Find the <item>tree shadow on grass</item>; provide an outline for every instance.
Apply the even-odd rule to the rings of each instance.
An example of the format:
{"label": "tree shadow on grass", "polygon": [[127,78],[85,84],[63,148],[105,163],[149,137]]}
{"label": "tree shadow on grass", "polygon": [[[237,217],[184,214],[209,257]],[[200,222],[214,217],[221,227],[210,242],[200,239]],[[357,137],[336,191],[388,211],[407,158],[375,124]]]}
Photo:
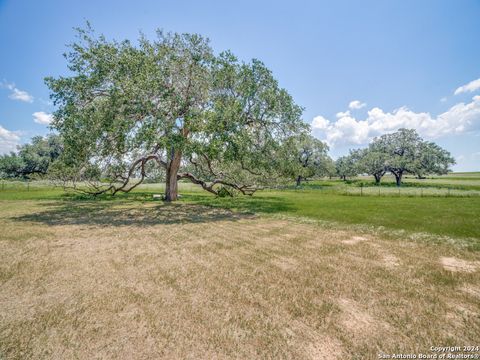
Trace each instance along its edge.
{"label": "tree shadow on grass", "polygon": [[189,202],[204,206],[227,209],[233,210],[237,212],[251,214],[257,214],[261,213],[268,214],[292,212],[295,208],[292,203],[283,197],[275,196],[240,196],[232,198],[228,197],[223,198],[207,196],[200,194],[186,194],[183,199]]}
{"label": "tree shadow on grass", "polygon": [[119,199],[115,201],[97,200],[70,200],[55,202],[46,202],[41,204],[42,209],[36,212],[13,217],[13,221],[41,223],[50,226],[67,225],[110,226],[150,226],[162,224],[173,224],[200,223],[222,221],[235,221],[254,218],[256,213],[261,212],[265,213],[286,210],[287,206],[281,199],[276,198],[246,199],[220,199],[199,195],[187,195],[179,202],[171,204],[154,201],[134,201],[126,199]]}

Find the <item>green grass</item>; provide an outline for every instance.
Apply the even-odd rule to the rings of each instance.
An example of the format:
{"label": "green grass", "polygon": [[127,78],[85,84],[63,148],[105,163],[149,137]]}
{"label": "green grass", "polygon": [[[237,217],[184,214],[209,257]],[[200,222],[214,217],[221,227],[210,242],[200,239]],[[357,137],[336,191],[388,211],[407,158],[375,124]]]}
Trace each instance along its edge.
{"label": "green grass", "polygon": [[[402,183],[402,188],[418,187],[425,188],[457,189],[462,190],[480,190],[480,173],[454,173],[442,176],[430,176],[424,179],[419,179],[410,175],[404,176]],[[352,179],[348,179],[346,183],[348,185],[361,186],[376,186],[373,177],[369,176],[359,176]],[[345,183],[343,181],[336,179],[328,180],[324,179],[324,180],[311,181],[305,184],[306,187],[329,186],[338,186]],[[382,178],[380,187],[396,187],[395,178],[390,175],[386,175]]]}
{"label": "green grass", "polygon": [[[348,225],[361,225],[369,227],[380,228],[385,232],[402,230],[411,234],[424,233],[442,237],[480,239],[480,225],[478,220],[480,212],[480,196],[469,197],[411,196],[395,196],[395,192],[386,196],[360,196],[348,195],[338,191],[339,187],[333,181],[317,188],[306,188],[302,190],[289,190],[261,191],[250,197],[241,196],[233,198],[216,198],[196,187],[190,184],[180,184],[181,202],[203,205],[265,215],[276,215],[302,218]],[[0,200],[54,200],[73,201],[92,200],[92,198],[72,193],[65,193],[62,189],[43,186],[32,186],[28,189],[21,186],[8,188],[0,192]],[[121,194],[113,198],[107,196],[96,198],[95,201],[116,201],[120,200],[137,201],[152,201],[152,194],[163,192],[163,186],[156,184],[145,184],[129,194]],[[472,247],[480,249],[480,241],[475,241]],[[353,189],[344,185],[344,189]]]}
{"label": "green grass", "polygon": [[393,197],[353,196],[324,193],[313,190],[301,190],[299,191],[269,191],[262,192],[253,197],[240,197],[232,199],[222,198],[213,198],[199,194],[189,194],[184,200],[206,205],[223,207],[257,213],[289,215],[319,220],[336,222],[345,224],[366,225],[396,230],[405,230],[412,233],[428,233],[442,236],[472,238],[480,239],[480,226],[478,222],[478,214],[480,214],[480,197],[463,198],[453,197],[448,198],[440,197]]}
{"label": "green grass", "polygon": [[0,200],[37,200],[58,199],[67,198],[71,197],[60,188],[42,187],[38,187],[36,188],[30,188],[29,190],[22,188],[11,188],[4,190],[0,191]]}

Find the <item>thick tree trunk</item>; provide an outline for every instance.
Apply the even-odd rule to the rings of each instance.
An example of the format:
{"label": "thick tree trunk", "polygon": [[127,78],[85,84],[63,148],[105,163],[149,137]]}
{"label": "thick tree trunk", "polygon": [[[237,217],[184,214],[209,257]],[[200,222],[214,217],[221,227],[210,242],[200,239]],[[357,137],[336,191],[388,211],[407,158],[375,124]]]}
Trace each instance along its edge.
{"label": "thick tree trunk", "polygon": [[180,167],[181,157],[181,151],[172,151],[173,155],[167,165],[166,174],[165,200],[165,201],[170,202],[178,200],[178,172]]}
{"label": "thick tree trunk", "polygon": [[401,185],[402,177],[403,173],[399,172],[401,173],[395,174],[394,174],[396,179],[396,183],[397,187],[400,187]]}
{"label": "thick tree trunk", "polygon": [[376,185],[379,185],[380,183],[381,178],[380,175],[376,174],[374,174],[375,182]]}
{"label": "thick tree trunk", "polygon": [[298,176],[296,180],[296,186],[299,187],[301,186],[302,177],[300,176]]}

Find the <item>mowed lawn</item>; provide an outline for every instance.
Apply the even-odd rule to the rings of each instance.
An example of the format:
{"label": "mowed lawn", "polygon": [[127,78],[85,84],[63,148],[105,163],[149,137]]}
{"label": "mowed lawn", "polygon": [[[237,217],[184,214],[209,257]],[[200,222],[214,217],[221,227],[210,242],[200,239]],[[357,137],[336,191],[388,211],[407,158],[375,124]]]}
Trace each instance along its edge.
{"label": "mowed lawn", "polygon": [[437,196],[427,197],[392,196],[350,196],[314,190],[290,190],[288,191],[269,191],[261,192],[252,197],[222,198],[214,199],[203,194],[188,194],[185,199],[200,204],[257,213],[280,215],[305,218],[322,221],[333,222],[338,225],[358,225],[365,228],[382,229],[385,234],[402,231],[408,234],[431,234],[431,240],[440,240],[440,238],[471,238],[470,244],[480,251],[480,196],[470,197],[441,197]]}
{"label": "mowed lawn", "polygon": [[0,359],[18,359],[165,358],[218,359],[374,359],[381,353],[429,353],[431,345],[458,346],[477,344],[480,335],[480,261],[477,198],[358,197],[324,193],[314,190],[263,192],[249,198],[217,199],[185,188],[183,200],[176,204],[148,201],[157,189],[146,189],[116,200],[63,198],[60,192],[35,189],[24,192],[0,192],[0,322]]}

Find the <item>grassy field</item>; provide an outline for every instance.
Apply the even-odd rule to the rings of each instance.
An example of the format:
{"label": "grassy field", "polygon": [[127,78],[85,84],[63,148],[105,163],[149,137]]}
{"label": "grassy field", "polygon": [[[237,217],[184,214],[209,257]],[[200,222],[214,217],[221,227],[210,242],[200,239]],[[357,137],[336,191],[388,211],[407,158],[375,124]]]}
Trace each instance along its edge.
{"label": "grassy field", "polygon": [[[222,358],[239,359],[375,359],[381,353],[430,353],[431,345],[452,346],[477,345],[480,337],[480,224],[480,196],[387,196],[351,196],[344,189],[357,187],[355,182],[347,186],[334,180],[311,184],[300,190],[291,189],[259,192],[252,197],[215,198],[187,184],[181,184],[182,200],[172,205],[152,200],[152,194],[161,192],[162,186],[145,184],[134,193],[112,199],[79,197],[41,184],[6,184],[0,194],[0,359],[180,358],[203,359]],[[457,174],[457,178],[476,180],[476,176]]]}
{"label": "grassy field", "polygon": [[468,198],[422,197],[371,197],[349,196],[327,193],[319,193],[313,190],[305,191],[291,191],[263,192],[252,198],[220,199],[213,200],[202,195],[190,195],[185,198],[195,203],[249,212],[317,220],[331,226],[356,225],[358,229],[370,229],[380,231],[384,234],[396,234],[418,236],[422,234],[431,234],[431,240],[440,240],[444,238],[458,238],[458,243],[469,244],[479,250],[480,226],[478,219],[480,212],[480,197]]}
{"label": "grassy field", "polygon": [[[389,186],[360,188],[356,183],[346,185],[339,181],[309,182],[303,189],[270,190],[258,192],[252,197],[216,198],[189,183],[180,183],[181,202],[232,210],[243,213],[256,214],[279,218],[294,218],[298,220],[307,220],[331,227],[353,226],[357,229],[380,232],[385,236],[417,238],[423,238],[433,242],[445,241],[480,250],[480,225],[478,221],[480,210],[480,196],[471,195],[472,190],[460,190],[448,192],[438,195],[436,186],[395,188]],[[62,189],[35,183],[27,188],[25,184],[10,184],[0,192],[0,200],[60,200],[70,207],[80,201],[91,200],[78,195],[64,193]],[[164,188],[162,184],[144,184],[130,194],[121,194],[113,198],[98,198],[99,203],[126,200],[130,201],[149,202],[153,201],[152,194],[162,193]]]}
{"label": "grassy field", "polygon": [[[429,176],[424,179],[419,179],[413,176],[408,175],[403,178],[403,187],[409,187],[440,188],[445,189],[476,190],[480,190],[480,172],[471,172],[469,173],[450,173],[446,175],[438,176]],[[395,178],[387,173],[382,179],[382,184],[385,185],[395,186]],[[372,177],[360,176],[352,180],[373,184]]]}

